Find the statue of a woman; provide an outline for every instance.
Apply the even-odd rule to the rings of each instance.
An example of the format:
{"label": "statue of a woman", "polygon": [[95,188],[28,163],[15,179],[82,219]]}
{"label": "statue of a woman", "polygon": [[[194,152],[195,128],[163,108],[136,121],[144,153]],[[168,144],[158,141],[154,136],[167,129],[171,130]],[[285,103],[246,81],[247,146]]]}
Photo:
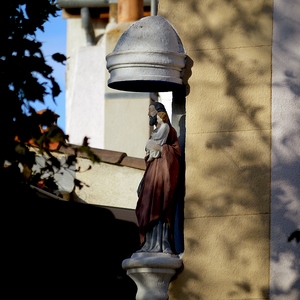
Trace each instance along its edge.
{"label": "statue of a woman", "polygon": [[[177,185],[179,174],[179,163],[180,149],[176,131],[169,122],[169,131],[166,141],[162,146],[151,139],[147,142],[147,146],[160,152],[160,156],[148,162],[148,154],[145,158],[146,164],[146,169],[138,190],[138,200],[136,208],[136,214],[139,226],[141,248],[138,252],[156,252],[173,253],[173,235],[175,211],[175,199],[174,195]],[[149,105],[149,116],[150,120],[149,124],[152,126],[157,124],[157,113],[161,111],[167,113],[162,103],[154,102]]]}

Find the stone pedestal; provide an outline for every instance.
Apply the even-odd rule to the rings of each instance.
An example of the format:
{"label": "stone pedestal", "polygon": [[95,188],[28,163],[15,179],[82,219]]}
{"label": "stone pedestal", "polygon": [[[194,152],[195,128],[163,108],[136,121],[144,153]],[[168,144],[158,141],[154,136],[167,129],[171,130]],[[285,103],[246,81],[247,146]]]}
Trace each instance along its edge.
{"label": "stone pedestal", "polygon": [[182,265],[182,261],[177,255],[162,253],[156,253],[143,252],[139,253],[134,253],[129,259],[125,259],[122,263],[123,269],[127,270],[127,275],[134,281],[137,286],[136,300],[166,300],[169,298],[168,293],[168,286],[177,269],[179,269]]}

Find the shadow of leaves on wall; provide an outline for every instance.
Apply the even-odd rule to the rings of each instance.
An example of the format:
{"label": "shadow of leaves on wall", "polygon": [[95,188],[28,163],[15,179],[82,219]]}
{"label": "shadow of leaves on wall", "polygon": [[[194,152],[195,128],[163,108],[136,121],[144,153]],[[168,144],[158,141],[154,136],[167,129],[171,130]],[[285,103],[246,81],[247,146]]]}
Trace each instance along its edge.
{"label": "shadow of leaves on wall", "polygon": [[[240,298],[261,297],[268,300],[269,294],[268,281],[260,282],[255,278],[260,272],[258,261],[264,256],[264,262],[269,260],[268,254],[270,241],[269,224],[270,220],[271,178],[270,158],[271,140],[271,120],[263,117],[271,115],[270,107],[271,95],[266,92],[270,87],[270,64],[270,50],[272,45],[271,34],[266,28],[266,22],[271,24],[273,17],[273,6],[265,2],[256,3],[251,9],[239,1],[227,0],[222,3],[193,1],[183,4],[182,1],[172,0],[173,5],[178,8],[170,14],[170,21],[175,20],[184,14],[193,20],[193,27],[189,30],[186,22],[177,29],[184,43],[192,46],[186,51],[201,74],[201,65],[213,65],[212,70],[219,70],[218,75],[222,74],[224,82],[204,80],[195,83],[196,77],[190,79],[194,81],[191,89],[202,84],[209,85],[217,91],[215,97],[224,97],[224,106],[235,107],[236,111],[232,115],[228,108],[228,114],[217,107],[209,115],[208,121],[212,129],[207,136],[205,145],[211,164],[205,169],[205,159],[199,155],[192,156],[196,161],[189,161],[188,172],[197,177],[197,168],[202,169],[199,178],[199,188],[193,184],[194,191],[189,191],[185,209],[186,223],[199,218],[199,228],[186,232],[185,249],[197,252],[197,256],[202,263],[194,265],[192,278],[184,276],[177,278],[182,286],[192,286],[199,280],[199,294],[196,299],[205,298],[206,290],[217,285],[228,285],[227,293]],[[203,257],[212,255],[206,248],[206,242],[217,245],[222,250],[220,254],[228,259],[228,270],[240,267],[245,272],[245,279],[241,280],[232,275],[232,286],[223,278],[215,278],[209,283],[210,287],[205,286],[209,279],[201,280],[201,273],[207,273],[212,266],[207,265]],[[233,236],[229,236],[225,224],[223,237],[218,230],[207,233],[201,227],[205,220],[220,219],[220,228],[222,225],[223,216],[230,216],[235,223],[229,227]],[[286,84],[297,99],[300,90],[295,71],[285,71]],[[186,100],[192,102],[190,109],[203,109],[207,106],[198,104],[205,100],[200,93],[198,99],[192,98]],[[239,38],[245,41],[245,51],[250,57],[238,56],[243,50],[240,43],[229,35],[233,31],[240,34]],[[296,181],[289,180],[284,182],[285,187],[291,187],[295,192],[294,196],[300,196]],[[289,220],[297,229],[295,217],[283,215],[283,224]],[[188,289],[184,289],[177,297],[182,299],[191,297]],[[288,201],[275,208],[280,212],[284,211],[292,202]],[[194,124],[188,124],[188,134],[193,135],[196,131]],[[297,173],[289,163],[286,167],[278,164],[278,167]],[[247,219],[250,215],[254,216],[244,228],[243,214]],[[291,136],[286,134],[285,143],[293,148],[290,142]],[[187,110],[187,121],[191,122],[189,114],[195,113]],[[205,193],[200,187],[212,190],[212,193]],[[268,269],[261,278],[268,278]],[[286,199],[289,195],[286,188],[285,193]],[[266,249],[261,249],[259,245],[265,245]],[[232,43],[228,43],[228,34]],[[284,19],[278,15],[277,20]],[[190,140],[187,147],[192,146]],[[215,156],[215,164],[211,158]],[[199,148],[203,141],[199,141]],[[197,151],[196,147],[190,151]],[[252,49],[256,54],[252,55]],[[207,108],[213,110],[213,106]],[[220,257],[215,261],[221,261]],[[196,269],[200,265],[202,269]]]}

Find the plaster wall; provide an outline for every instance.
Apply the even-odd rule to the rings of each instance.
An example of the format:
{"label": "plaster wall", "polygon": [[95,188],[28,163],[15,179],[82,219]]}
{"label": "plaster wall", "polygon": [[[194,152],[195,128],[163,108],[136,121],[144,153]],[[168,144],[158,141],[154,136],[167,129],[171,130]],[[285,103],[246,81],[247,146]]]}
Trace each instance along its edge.
{"label": "plaster wall", "polygon": [[300,1],[274,0],[273,58],[272,105],[272,180],[271,255],[271,299],[280,300],[295,300],[300,299],[300,257],[299,244],[294,240],[288,243],[287,239],[292,232],[300,228],[300,121],[300,25],[299,21],[300,9]]}
{"label": "plaster wall", "polygon": [[[118,207],[131,209],[135,209],[137,200],[137,188],[145,171],[132,168],[104,163],[99,164],[93,164],[91,169],[86,172],[80,172],[76,173],[76,178],[80,180],[88,186],[84,186],[81,190],[76,189],[76,201],[105,206]],[[81,170],[86,170],[91,163],[89,159],[79,158],[77,166],[80,166]]]}
{"label": "plaster wall", "polygon": [[105,113],[105,126],[106,130],[105,141],[105,148],[124,152],[128,155],[133,157],[142,158],[145,156],[145,146],[150,134],[149,117],[148,119],[149,94],[145,95],[136,93],[128,93],[126,96],[124,93],[120,99],[117,94],[111,93],[106,100]]}
{"label": "plaster wall", "polygon": [[81,145],[84,137],[86,136],[90,138],[89,142],[92,147],[99,148],[104,148],[105,124],[104,112],[105,102],[103,91],[105,87],[105,73],[103,67],[104,62],[105,46],[103,43],[98,46],[79,47],[76,57],[76,65],[74,71],[74,80],[73,91],[70,96],[70,100],[68,104],[69,109],[66,130],[69,136],[69,140],[71,144]]}
{"label": "plaster wall", "polygon": [[[104,80],[105,78],[105,44],[101,43],[96,46],[88,46],[86,42],[86,36],[81,24],[81,18],[75,17],[73,18],[67,18],[67,45],[66,54],[67,58],[66,73],[66,132],[70,138],[70,142],[74,144],[81,144],[84,137],[86,136],[90,137],[90,146],[97,148],[104,148],[104,97],[103,92],[105,84]],[[99,38],[105,32],[105,24],[99,20],[94,20],[95,35]]]}
{"label": "plaster wall", "polygon": [[176,10],[172,0],[159,0],[158,14],[168,19],[177,31],[188,55],[191,75],[188,81],[188,94],[186,98],[186,187],[184,233],[185,250],[182,257],[184,265],[183,271],[170,286],[170,299],[267,299],[269,290],[269,259],[271,148],[271,64],[272,42],[272,1],[255,0],[223,1],[217,0],[203,1],[191,0],[176,2]]}

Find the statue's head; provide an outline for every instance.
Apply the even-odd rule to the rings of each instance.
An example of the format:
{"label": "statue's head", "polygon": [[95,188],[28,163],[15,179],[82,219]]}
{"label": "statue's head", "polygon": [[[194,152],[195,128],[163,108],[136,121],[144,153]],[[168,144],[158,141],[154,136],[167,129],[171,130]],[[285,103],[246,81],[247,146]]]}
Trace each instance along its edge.
{"label": "statue's head", "polygon": [[158,111],[157,116],[159,116],[163,122],[164,123],[169,123],[169,119],[167,113],[165,112],[161,112],[163,111],[159,112]]}
{"label": "statue's head", "polygon": [[167,114],[167,112],[163,104],[159,102],[155,102],[153,101],[149,106],[149,110],[148,114],[149,118],[149,125],[152,126],[156,125],[157,121],[157,113],[159,112],[163,112]]}

